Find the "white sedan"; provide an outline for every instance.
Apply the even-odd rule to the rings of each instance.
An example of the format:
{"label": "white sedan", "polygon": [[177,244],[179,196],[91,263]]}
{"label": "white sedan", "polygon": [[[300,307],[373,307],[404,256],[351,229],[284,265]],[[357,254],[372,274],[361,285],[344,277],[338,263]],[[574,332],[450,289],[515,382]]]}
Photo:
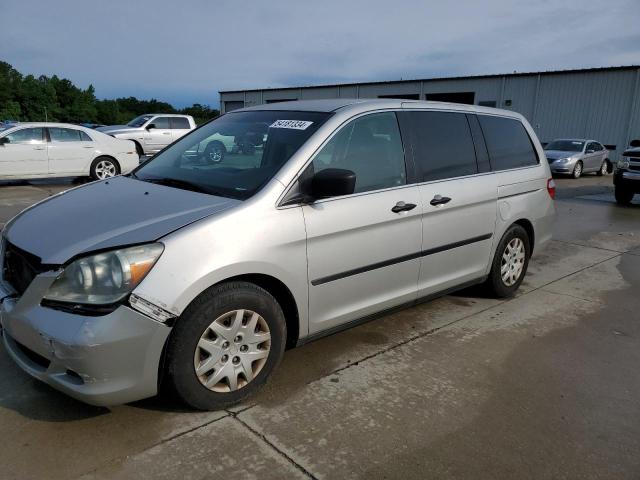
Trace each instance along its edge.
{"label": "white sedan", "polygon": [[89,176],[95,179],[103,179],[123,173],[127,173],[139,165],[139,157],[132,141],[117,139],[102,133],[76,125],[53,123],[21,123],[0,132],[0,180],[45,178],[51,177]]}

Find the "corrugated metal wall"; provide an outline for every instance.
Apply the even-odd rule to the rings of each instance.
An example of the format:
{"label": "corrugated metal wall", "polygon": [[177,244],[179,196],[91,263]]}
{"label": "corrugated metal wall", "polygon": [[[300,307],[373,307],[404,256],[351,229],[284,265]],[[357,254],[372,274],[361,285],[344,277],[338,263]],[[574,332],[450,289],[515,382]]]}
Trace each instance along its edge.
{"label": "corrugated metal wall", "polygon": [[474,103],[495,102],[496,106],[522,113],[532,124],[542,142],[564,137],[593,138],[605,144],[617,146],[617,150],[611,154],[614,161],[632,138],[640,138],[640,68],[621,68],[604,70],[495,76],[491,77],[428,80],[405,82],[376,83],[304,88],[293,88],[220,93],[221,111],[225,112],[227,104],[236,108],[240,105],[250,106],[282,100],[338,98],[376,98],[382,95],[417,95],[423,99],[430,93],[474,92]]}

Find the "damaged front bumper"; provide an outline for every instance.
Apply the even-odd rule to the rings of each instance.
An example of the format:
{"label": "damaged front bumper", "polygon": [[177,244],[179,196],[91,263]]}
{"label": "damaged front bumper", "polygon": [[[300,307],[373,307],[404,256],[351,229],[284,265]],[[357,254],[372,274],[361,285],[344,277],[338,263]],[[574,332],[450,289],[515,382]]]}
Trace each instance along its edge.
{"label": "damaged front bumper", "polygon": [[56,272],[48,272],[37,276],[21,297],[16,297],[0,280],[0,322],[3,332],[3,342],[10,356],[27,373],[74,398],[93,405],[104,406],[121,404],[153,396],[157,393],[159,365],[165,343],[171,328],[125,305],[120,306],[109,314],[98,316],[79,315],[41,306],[42,297],[56,277]]}

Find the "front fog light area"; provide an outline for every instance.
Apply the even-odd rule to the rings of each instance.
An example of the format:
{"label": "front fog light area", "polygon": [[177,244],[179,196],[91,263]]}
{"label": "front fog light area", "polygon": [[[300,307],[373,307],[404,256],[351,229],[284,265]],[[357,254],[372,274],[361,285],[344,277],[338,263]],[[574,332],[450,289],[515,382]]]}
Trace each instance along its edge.
{"label": "front fog light area", "polygon": [[44,298],[51,301],[70,303],[104,305],[116,303],[130,293],[146,276],[160,256],[164,248],[161,243],[153,243],[105,252],[81,258],[69,264],[51,286]]}

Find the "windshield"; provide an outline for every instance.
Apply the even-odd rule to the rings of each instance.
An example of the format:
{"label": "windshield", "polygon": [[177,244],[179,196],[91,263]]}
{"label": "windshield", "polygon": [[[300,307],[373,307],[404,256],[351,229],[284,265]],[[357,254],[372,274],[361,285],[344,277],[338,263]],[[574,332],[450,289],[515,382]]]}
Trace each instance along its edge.
{"label": "windshield", "polygon": [[330,113],[283,111],[252,111],[227,114],[193,131],[137,169],[132,176],[141,180],[238,199],[249,198],[265,185],[314,132],[330,117]]}
{"label": "windshield", "polygon": [[571,151],[578,152],[582,151],[584,145],[584,141],[570,140],[556,140],[546,145],[545,150],[566,151]]}
{"label": "windshield", "polygon": [[127,126],[138,128],[144,125],[149,119],[153,117],[153,115],[142,115],[138,117],[137,117],[128,123]]}

